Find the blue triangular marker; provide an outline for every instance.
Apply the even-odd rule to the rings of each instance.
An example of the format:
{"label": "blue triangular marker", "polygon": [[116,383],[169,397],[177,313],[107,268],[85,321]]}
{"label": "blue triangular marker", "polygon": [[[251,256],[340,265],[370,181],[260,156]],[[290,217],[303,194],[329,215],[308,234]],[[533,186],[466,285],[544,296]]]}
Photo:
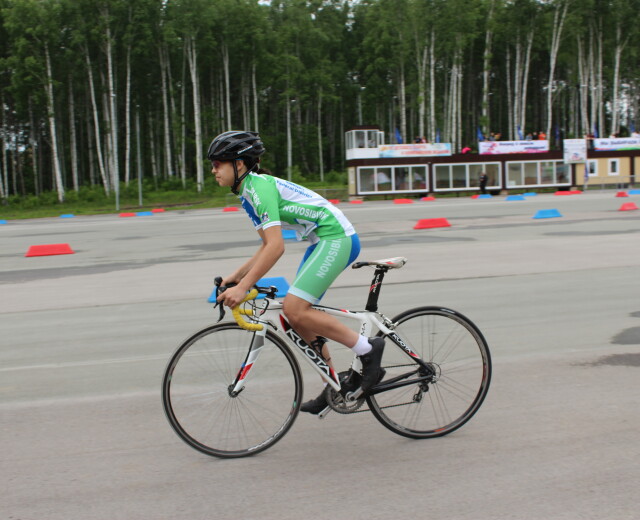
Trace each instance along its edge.
{"label": "blue triangular marker", "polygon": [[152,216],[153,214],[153,212],[147,211],[143,211],[141,212],[137,212],[137,215],[140,216]]}
{"label": "blue triangular marker", "polygon": [[524,196],[520,195],[508,195],[505,200],[508,201],[521,201],[526,200]]}
{"label": "blue triangular marker", "polygon": [[282,232],[283,238],[286,240],[297,240],[297,236],[295,231],[291,229],[283,229]]}
{"label": "blue triangular marker", "polygon": [[[290,286],[286,279],[283,277],[266,277],[259,280],[256,285],[263,287],[275,286],[277,288],[276,297],[282,298],[282,297],[286,296]],[[213,290],[207,301],[210,303],[215,303],[217,296],[217,289],[215,286]],[[255,299],[262,299],[265,297],[262,293]]]}
{"label": "blue triangular marker", "polygon": [[559,217],[563,217],[557,209],[547,209],[545,210],[538,210],[536,214],[531,218],[537,219],[552,218]]}
{"label": "blue triangular marker", "polygon": [[492,195],[490,194],[481,194],[477,197],[480,199],[488,199],[492,198]]}
{"label": "blue triangular marker", "polygon": [[0,220],[0,225],[8,224],[7,223],[7,221],[5,220]]}
{"label": "blue triangular marker", "polygon": [[523,194],[524,197],[536,196],[539,195],[535,192],[528,192]]}
{"label": "blue triangular marker", "polygon": [[58,218],[72,218],[76,216],[73,214],[63,214]]}
{"label": "blue triangular marker", "polygon": [[628,194],[633,195],[638,195],[640,194],[640,190],[638,189],[632,189],[628,191]]}

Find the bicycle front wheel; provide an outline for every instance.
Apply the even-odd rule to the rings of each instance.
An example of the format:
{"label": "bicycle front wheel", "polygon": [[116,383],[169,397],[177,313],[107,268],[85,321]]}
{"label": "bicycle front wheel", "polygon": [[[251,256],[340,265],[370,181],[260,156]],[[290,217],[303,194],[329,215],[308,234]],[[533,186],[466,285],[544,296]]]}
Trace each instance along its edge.
{"label": "bicycle front wheel", "polygon": [[208,455],[227,458],[241,457],[255,454],[270,447],[283,437],[292,425],[298,413],[302,397],[302,377],[298,363],[289,349],[273,332],[268,330],[258,357],[248,370],[244,386],[238,394],[231,391],[235,380],[241,370],[247,370],[247,357],[254,334],[242,329],[234,323],[220,323],[202,330],[185,341],[173,355],[165,371],[162,389],[163,405],[170,424],[182,440],[194,448]]}
{"label": "bicycle front wheel", "polygon": [[[367,400],[371,411],[383,425],[398,434],[412,438],[428,438],[442,436],[452,432],[462,426],[477,412],[487,393],[491,377],[491,360],[488,345],[478,328],[466,317],[452,310],[436,307],[422,307],[406,311],[393,319],[395,330],[402,340],[427,362],[434,373],[430,381],[400,387],[369,396]],[[420,375],[418,364],[400,348],[395,348],[387,338],[387,345],[381,362],[387,373],[385,381],[402,374],[413,374],[407,379],[414,380]]]}

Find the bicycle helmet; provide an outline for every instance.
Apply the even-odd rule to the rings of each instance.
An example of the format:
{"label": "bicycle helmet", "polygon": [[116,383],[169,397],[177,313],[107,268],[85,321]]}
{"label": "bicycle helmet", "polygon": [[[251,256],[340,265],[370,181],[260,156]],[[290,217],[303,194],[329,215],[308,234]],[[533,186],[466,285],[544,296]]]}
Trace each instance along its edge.
{"label": "bicycle helmet", "polygon": [[[235,179],[232,188],[232,192],[237,195],[239,185],[246,175],[259,163],[261,155],[266,151],[258,133],[250,131],[227,131],[214,138],[209,147],[207,156],[210,161],[218,160],[221,161],[232,161]],[[248,170],[239,178],[237,169],[236,160],[243,160]]]}

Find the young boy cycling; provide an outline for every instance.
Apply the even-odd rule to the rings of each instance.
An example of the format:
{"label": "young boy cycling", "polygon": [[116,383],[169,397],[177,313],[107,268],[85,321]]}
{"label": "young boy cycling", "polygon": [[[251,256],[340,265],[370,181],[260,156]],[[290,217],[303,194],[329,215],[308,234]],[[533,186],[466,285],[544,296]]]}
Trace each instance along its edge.
{"label": "young boy cycling", "polygon": [[[282,229],[293,229],[300,240],[307,239],[311,244],[305,253],[295,278],[283,302],[283,312],[291,325],[309,345],[320,351],[329,365],[333,368],[325,337],[349,347],[362,361],[362,389],[365,393],[378,382],[384,374],[380,367],[384,346],[383,338],[369,338],[359,335],[332,316],[312,308],[342,271],[356,259],[360,250],[359,239],[352,225],[340,210],[320,195],[302,186],[273,176],[266,170],[259,168],[260,156],[266,151],[258,133],[247,131],[227,131],[214,138],[208,150],[208,157],[212,164],[212,171],[219,185],[230,187],[232,192],[240,197],[242,206],[249,216],[262,240],[262,244],[251,258],[224,279],[221,285],[238,284],[219,294],[218,301],[232,308],[238,305],[255,284],[274,266],[284,252]],[[323,391],[318,397],[303,404],[300,410],[318,415],[327,405]]]}

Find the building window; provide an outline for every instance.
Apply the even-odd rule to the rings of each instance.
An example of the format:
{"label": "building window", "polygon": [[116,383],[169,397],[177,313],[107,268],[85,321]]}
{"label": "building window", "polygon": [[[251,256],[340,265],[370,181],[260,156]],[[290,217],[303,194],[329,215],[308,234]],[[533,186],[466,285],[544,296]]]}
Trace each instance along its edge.
{"label": "building window", "polygon": [[358,192],[364,194],[391,192],[414,192],[418,191],[423,192],[428,190],[427,181],[428,175],[426,166],[413,165],[411,166],[398,166],[362,167],[358,168]]}
{"label": "building window", "polygon": [[509,162],[507,168],[507,187],[509,188],[524,185],[522,171],[522,163],[517,163]]}
{"label": "building window", "polygon": [[520,162],[509,162],[507,166],[507,188],[539,186],[558,184],[569,184],[569,179],[567,173],[567,165],[560,161],[524,161]]}
{"label": "building window", "polygon": [[588,174],[590,176],[597,176],[598,174],[598,161],[594,160],[590,160],[587,162]]}
{"label": "building window", "polygon": [[487,187],[500,187],[500,163],[473,163],[471,164],[438,164],[434,166],[435,174],[435,191],[457,190],[464,189],[476,189],[479,185],[479,179],[482,172],[485,171],[488,177]]}
{"label": "building window", "polygon": [[609,159],[608,162],[608,175],[615,176],[619,175],[620,174],[620,170],[619,159]]}

